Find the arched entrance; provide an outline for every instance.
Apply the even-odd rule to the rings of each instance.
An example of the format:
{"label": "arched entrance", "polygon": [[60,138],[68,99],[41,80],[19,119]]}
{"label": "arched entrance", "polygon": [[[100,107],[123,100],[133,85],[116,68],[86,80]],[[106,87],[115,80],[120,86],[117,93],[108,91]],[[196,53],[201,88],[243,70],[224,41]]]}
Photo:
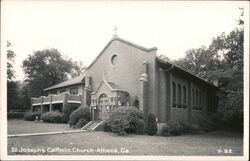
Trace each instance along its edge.
{"label": "arched entrance", "polygon": [[104,120],[108,118],[109,104],[109,100],[107,94],[104,93],[100,95],[98,100],[99,104],[99,118],[100,120]]}

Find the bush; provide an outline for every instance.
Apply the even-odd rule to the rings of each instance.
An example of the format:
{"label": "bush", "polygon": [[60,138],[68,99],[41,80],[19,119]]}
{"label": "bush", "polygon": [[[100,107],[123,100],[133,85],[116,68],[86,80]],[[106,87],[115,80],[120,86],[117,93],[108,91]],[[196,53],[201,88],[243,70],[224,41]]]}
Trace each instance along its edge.
{"label": "bush", "polygon": [[74,128],[79,121],[79,120],[83,118],[88,122],[90,121],[90,111],[89,107],[79,107],[78,109],[74,110],[71,114],[69,118],[69,123],[70,127],[73,127]]}
{"label": "bush", "polygon": [[73,111],[77,109],[77,106],[69,105],[68,106],[65,110],[64,108],[62,120],[63,123],[68,123],[69,119],[70,116]]}
{"label": "bush", "polygon": [[191,119],[192,123],[198,125],[200,130],[208,132],[208,131],[212,131],[216,129],[216,124],[208,114],[201,114],[197,115]]}
{"label": "bush", "polygon": [[62,123],[62,117],[63,117],[62,113],[61,113],[57,111],[50,111],[52,112],[47,112],[43,114],[42,114],[41,118],[44,122],[55,123]]}
{"label": "bush", "polygon": [[8,112],[7,114],[7,118],[10,119],[19,119],[24,117],[25,112]]}
{"label": "bush", "polygon": [[182,134],[196,134],[201,132],[204,130],[196,123],[189,122],[187,121],[188,122],[180,121],[174,121],[170,120],[172,121],[167,122],[167,124],[163,126],[162,131],[162,135],[165,136],[178,136]]}
{"label": "bush", "polygon": [[81,128],[86,125],[89,121],[88,121],[83,118],[79,119],[79,120],[73,128]]}
{"label": "bush", "polygon": [[216,125],[220,125],[219,129],[220,128],[233,131],[242,132],[243,132],[243,116],[244,114],[243,109],[244,105],[243,104],[243,100],[244,96],[243,95],[243,91],[239,91],[235,92],[231,91],[232,92],[225,94],[227,95],[221,98],[220,99],[220,104],[218,109],[216,113],[214,118],[216,122]]}
{"label": "bush", "polygon": [[107,121],[104,123],[103,130],[106,132],[111,132],[112,131],[110,126]]}
{"label": "bush", "polygon": [[181,135],[182,129],[182,127],[179,122],[173,121],[169,121],[167,124],[162,127],[162,135],[165,136],[176,136]]}
{"label": "bush", "polygon": [[201,132],[202,131],[199,125],[195,123],[181,121],[179,122],[181,129],[181,134],[196,134]]}
{"label": "bush", "polygon": [[138,119],[135,125],[135,133],[138,134],[144,134],[145,132],[145,125],[144,120],[140,119]]}
{"label": "bush", "polygon": [[39,111],[34,112],[30,111],[24,114],[24,116],[25,120],[30,121],[34,121],[36,118],[37,116],[39,120],[41,116],[41,112]]}
{"label": "bush", "polygon": [[144,127],[142,118],[142,112],[137,109],[133,107],[120,107],[115,110],[114,110],[104,127],[105,127],[105,130],[107,130],[111,129],[112,132],[117,133],[120,135],[123,135],[127,133],[141,133],[145,130],[139,130],[138,127]]}
{"label": "bush", "polygon": [[155,135],[157,133],[157,129],[156,116],[155,118],[154,114],[149,114],[147,118],[146,125],[146,133],[149,135]]}

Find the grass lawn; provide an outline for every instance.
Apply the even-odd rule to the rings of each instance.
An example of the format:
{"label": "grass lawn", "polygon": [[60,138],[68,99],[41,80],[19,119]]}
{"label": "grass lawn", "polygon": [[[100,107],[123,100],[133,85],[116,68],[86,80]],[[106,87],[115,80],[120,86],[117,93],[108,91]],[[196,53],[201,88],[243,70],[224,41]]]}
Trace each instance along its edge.
{"label": "grass lawn", "polygon": [[[183,156],[181,155],[190,156],[195,155],[208,156],[215,155],[219,156],[226,155],[231,155],[238,156],[243,155],[243,142],[242,135],[235,133],[222,131],[218,131],[194,135],[185,135],[174,137],[151,136],[145,135],[135,135],[117,136],[116,134],[98,131],[100,132],[86,132],[66,134],[39,136],[32,136],[22,137],[8,138],[8,154],[13,155],[17,154],[24,155],[176,155]],[[49,125],[45,123],[34,123],[33,129],[28,129],[32,127],[25,127],[25,131],[22,127],[26,125],[24,120],[24,124],[14,125],[10,121],[10,126],[7,128],[12,128],[16,127],[18,129],[9,129],[10,132],[14,133],[28,131],[34,131],[39,132],[38,128],[42,127],[44,130],[49,131],[62,130],[61,124],[55,124]],[[60,126],[57,128],[49,129],[50,125],[51,127]],[[231,150],[232,153],[224,153]],[[46,129],[42,126],[46,125]]]}
{"label": "grass lawn", "polygon": [[29,121],[14,119],[10,119],[12,120],[8,120],[7,123],[8,135],[17,134],[23,134],[34,133],[49,132],[66,131],[72,130],[69,126],[68,124],[57,124],[38,122],[33,121]]}

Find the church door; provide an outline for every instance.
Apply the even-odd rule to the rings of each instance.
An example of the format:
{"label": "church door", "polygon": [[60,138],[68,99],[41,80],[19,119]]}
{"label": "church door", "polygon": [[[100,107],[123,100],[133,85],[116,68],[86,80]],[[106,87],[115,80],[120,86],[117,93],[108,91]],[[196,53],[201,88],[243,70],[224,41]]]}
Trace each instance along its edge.
{"label": "church door", "polygon": [[100,120],[104,120],[107,119],[108,115],[109,104],[108,100],[108,96],[105,94],[101,94],[99,97],[99,118]]}

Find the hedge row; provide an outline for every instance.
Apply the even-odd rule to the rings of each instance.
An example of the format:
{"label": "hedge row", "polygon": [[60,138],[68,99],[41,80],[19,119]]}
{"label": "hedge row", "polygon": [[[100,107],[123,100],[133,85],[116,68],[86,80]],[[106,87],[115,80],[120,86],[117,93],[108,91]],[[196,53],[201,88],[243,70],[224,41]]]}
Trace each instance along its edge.
{"label": "hedge row", "polygon": [[37,112],[39,111],[35,112],[30,111],[24,114],[24,119],[27,121],[33,121],[37,119],[35,118],[40,119],[41,115],[41,112]]}
{"label": "hedge row", "polygon": [[24,116],[26,112],[8,112],[7,115],[7,119],[22,119]]}

